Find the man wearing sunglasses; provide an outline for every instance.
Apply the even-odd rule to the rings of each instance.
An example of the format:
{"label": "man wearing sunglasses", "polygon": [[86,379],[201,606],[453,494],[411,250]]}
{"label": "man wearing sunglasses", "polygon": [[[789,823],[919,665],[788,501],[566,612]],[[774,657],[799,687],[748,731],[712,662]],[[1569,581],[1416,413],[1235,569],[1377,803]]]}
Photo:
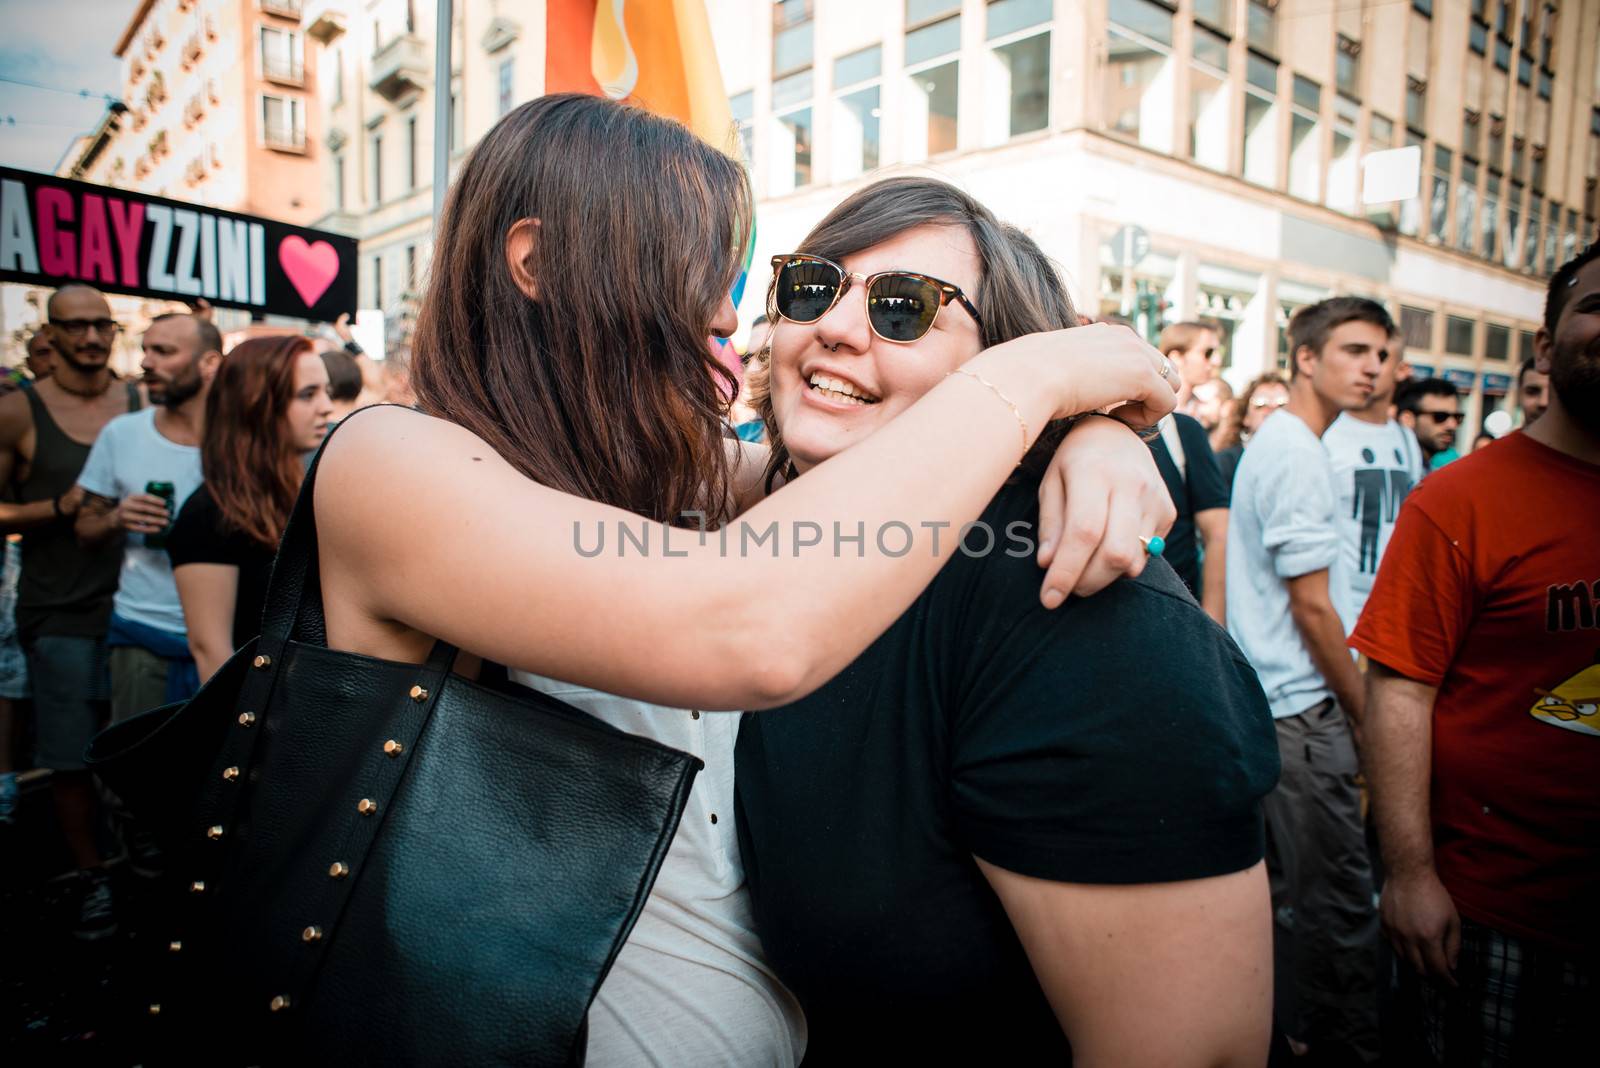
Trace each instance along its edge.
{"label": "man wearing sunglasses", "polygon": [[1447,381],[1437,378],[1412,379],[1401,387],[1396,398],[1400,422],[1414,433],[1423,453],[1426,470],[1432,470],[1456,458],[1452,452],[1459,428],[1464,420],[1456,387]]}
{"label": "man wearing sunglasses", "polygon": [[87,285],[66,285],[47,302],[48,330],[56,355],[50,377],[0,398],[0,484],[10,489],[9,500],[0,504],[0,533],[24,533],[16,615],[18,634],[27,655],[36,721],[36,764],[49,769],[57,819],[78,869],[79,903],[78,937],[89,941],[114,933],[115,925],[96,835],[97,803],[93,785],[82,764],[82,752],[106,716],[109,693],[106,640],[112,597],[117,588],[122,555],[120,542],[92,548],[80,546],[73,525],[83,494],[75,485],[94,442],[109,421],[142,405],[137,385],[118,383],[108,363],[119,328],[102,293]]}

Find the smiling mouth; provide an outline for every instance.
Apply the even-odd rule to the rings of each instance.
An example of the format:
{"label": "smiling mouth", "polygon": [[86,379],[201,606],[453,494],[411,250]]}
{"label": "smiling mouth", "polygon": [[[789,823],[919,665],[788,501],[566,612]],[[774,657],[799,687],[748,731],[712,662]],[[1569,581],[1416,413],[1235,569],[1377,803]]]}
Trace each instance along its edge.
{"label": "smiling mouth", "polygon": [[826,399],[835,403],[863,406],[879,403],[881,399],[869,394],[848,382],[819,373],[815,373],[810,376],[806,386]]}

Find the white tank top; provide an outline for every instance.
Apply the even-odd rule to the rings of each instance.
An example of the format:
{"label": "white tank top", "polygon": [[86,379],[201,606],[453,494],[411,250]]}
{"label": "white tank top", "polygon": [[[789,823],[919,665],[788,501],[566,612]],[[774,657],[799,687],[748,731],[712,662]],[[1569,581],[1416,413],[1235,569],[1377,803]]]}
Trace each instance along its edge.
{"label": "white tank top", "polygon": [[806,1026],[800,1005],[767,965],[756,933],[738,847],[734,810],[734,751],[740,713],[694,712],[635,701],[523,671],[511,671],[511,680],[567,702],[619,729],[695,755],[706,763],[695,781],[679,827],[639,919],[597,995],[589,1016],[588,1064],[595,1066],[795,1066],[806,1046]]}

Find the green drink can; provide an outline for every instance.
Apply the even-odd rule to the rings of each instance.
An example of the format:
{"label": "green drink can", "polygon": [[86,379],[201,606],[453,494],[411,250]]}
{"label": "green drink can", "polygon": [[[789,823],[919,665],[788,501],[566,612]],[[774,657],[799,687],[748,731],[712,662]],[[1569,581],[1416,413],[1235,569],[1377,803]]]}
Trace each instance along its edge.
{"label": "green drink can", "polygon": [[158,533],[146,533],[144,543],[147,548],[156,549],[164,549],[172,524],[172,518],[175,496],[175,484],[165,481],[149,481],[144,489],[147,494],[161,498],[165,501],[169,517],[167,525]]}

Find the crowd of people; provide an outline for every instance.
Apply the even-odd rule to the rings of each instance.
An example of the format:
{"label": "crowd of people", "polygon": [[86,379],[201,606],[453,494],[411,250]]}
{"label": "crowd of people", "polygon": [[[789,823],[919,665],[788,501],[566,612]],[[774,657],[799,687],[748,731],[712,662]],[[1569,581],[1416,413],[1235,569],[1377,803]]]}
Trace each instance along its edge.
{"label": "crowd of people", "polygon": [[[1380,303],[1339,295],[1299,310],[1289,325],[1289,366],[1233,392],[1220,374],[1221,333],[1204,321],[1168,325],[1153,348],[1119,325],[1083,324],[1055,267],[1029,236],[947,182],[889,178],[852,193],[774,264],[766,314],[739,376],[705,342],[736,328],[728,291],[748,232],[749,188],[739,168],[672,122],[598,98],[556,95],[516,108],[472,151],[452,188],[409,365],[378,373],[349,336],[328,352],[301,335],[254,336],[228,348],[205,313],[160,315],[142,335],[142,377],[119,380],[108,362],[119,327],[99,291],[63,286],[0,408],[0,526],[9,536],[0,611],[0,759],[13,760],[14,702],[31,699],[34,766],[48,768],[56,821],[72,856],[78,938],[103,940],[119,925],[106,865],[160,873],[152,836],[84,771],[84,747],[103,725],[187,698],[259,629],[274,555],[313,453],[325,443],[314,499],[329,646],[387,660],[421,663],[438,639],[508,669],[511,680],[705,761],[657,882],[589,1012],[591,1064],[830,1064],[896,1058],[1144,1064],[1562,1063],[1585,1040],[1600,935],[1590,903],[1600,888],[1600,542],[1588,529],[1600,508],[1600,249],[1592,245],[1552,278],[1536,354],[1517,376],[1521,428],[1461,458],[1456,387],[1410,376],[1398,327]],[[569,531],[627,514],[659,522],[832,527],[832,554],[780,533],[781,553],[731,558],[708,547],[575,565]],[[1032,531],[1027,553],[968,550],[971,528]],[[0,819],[15,806],[14,765],[0,765]],[[839,552],[839,528],[880,530]],[[613,176],[608,184],[569,180],[580,165]],[[908,548],[889,552],[880,531],[899,526]]]}

